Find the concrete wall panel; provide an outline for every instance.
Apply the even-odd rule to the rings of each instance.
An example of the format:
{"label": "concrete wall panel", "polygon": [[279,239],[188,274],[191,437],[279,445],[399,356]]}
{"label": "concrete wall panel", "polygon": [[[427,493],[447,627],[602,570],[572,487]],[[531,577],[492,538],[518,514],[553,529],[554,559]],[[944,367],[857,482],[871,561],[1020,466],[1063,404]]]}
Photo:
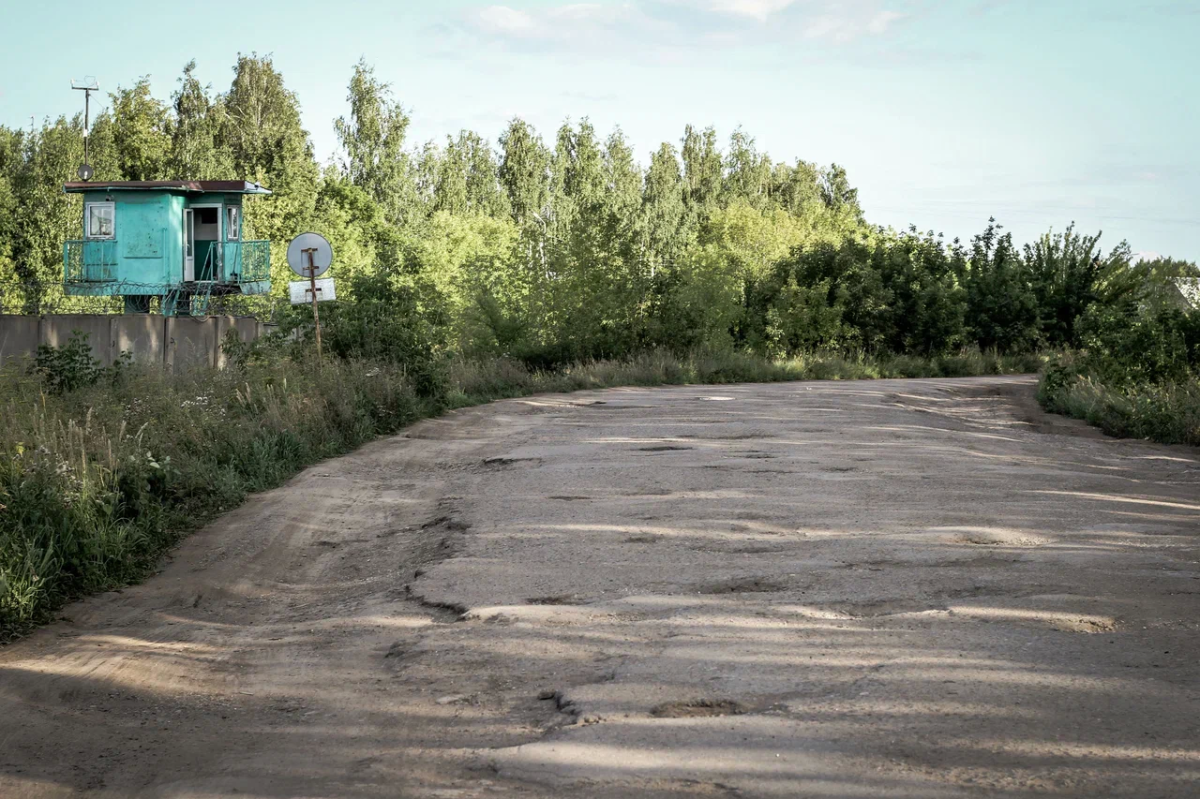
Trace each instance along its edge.
{"label": "concrete wall panel", "polygon": [[124,352],[130,352],[136,362],[149,364],[162,365],[164,361],[165,321],[163,317],[154,315],[132,315],[111,316],[113,331],[113,356],[117,357]]}
{"label": "concrete wall panel", "polygon": [[212,318],[204,319],[196,319],[189,317],[166,318],[165,367],[177,372],[200,366],[215,367],[218,344],[216,320]]}
{"label": "concrete wall panel", "polygon": [[215,361],[218,368],[224,368],[227,364],[227,359],[222,349],[224,343],[229,332],[234,331],[242,342],[256,341],[260,334],[260,324],[254,318],[244,317],[221,316],[213,318],[216,323],[217,349]]}
{"label": "concrete wall panel", "polygon": [[113,349],[111,315],[65,314],[62,315],[49,315],[41,317],[40,332],[40,343],[49,346],[60,347],[67,343],[76,331],[86,334],[93,354],[104,365],[112,363]]}
{"label": "concrete wall panel", "polygon": [[202,319],[187,317],[168,318],[147,314],[109,315],[79,315],[36,316],[0,315],[0,364],[35,355],[38,345],[63,346],[76,330],[86,333],[94,355],[107,366],[123,352],[131,352],[137,362],[162,365],[177,372],[197,365],[224,368],[227,360],[219,348],[227,331],[235,330],[243,341],[253,341],[275,329],[252,318],[232,317],[213,317]]}
{"label": "concrete wall panel", "polygon": [[39,318],[34,316],[0,315],[0,366],[35,354],[39,343]]}

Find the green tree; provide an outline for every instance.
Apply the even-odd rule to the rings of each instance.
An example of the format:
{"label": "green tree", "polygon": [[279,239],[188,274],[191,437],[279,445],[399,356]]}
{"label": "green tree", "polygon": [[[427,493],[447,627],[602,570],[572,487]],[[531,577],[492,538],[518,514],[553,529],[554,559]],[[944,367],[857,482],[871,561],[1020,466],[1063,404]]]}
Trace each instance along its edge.
{"label": "green tree", "polygon": [[723,190],[722,195],[726,203],[740,201],[761,209],[767,204],[772,174],[772,165],[768,156],[758,152],[755,140],[739,127],[731,136],[730,145],[725,157]]}
{"label": "green tree", "polygon": [[43,303],[61,290],[53,288],[62,281],[62,249],[64,240],[79,238],[83,210],[78,196],[62,192],[62,183],[76,179],[75,172],[83,158],[82,113],[71,120],[60,116],[53,124],[47,120],[40,129],[22,138],[23,149],[22,162],[16,169],[12,190],[17,202],[10,229],[14,230],[11,256],[16,277],[28,286],[25,298],[25,312],[38,313]]}
{"label": "green tree", "polygon": [[488,143],[474,131],[462,131],[457,140],[448,139],[446,149],[441,155],[433,201],[434,210],[463,215],[486,215],[498,217],[508,216],[508,198],[499,181],[496,158]]}
{"label": "green tree", "polygon": [[824,203],[823,178],[817,166],[799,159],[793,167],[782,163],[775,167],[771,180],[771,194],[776,204],[794,215],[808,215],[814,212],[815,207]]}
{"label": "green tree", "polygon": [[646,175],[643,196],[643,217],[645,221],[645,247],[652,277],[665,265],[673,264],[680,256],[690,242],[692,233],[688,220],[685,198],[685,187],[677,153],[669,143],[663,143],[652,156]]}
{"label": "green tree", "polygon": [[501,154],[498,177],[508,197],[514,221],[523,228],[543,222],[549,199],[550,154],[534,128],[524,121],[518,118],[512,120],[500,138]]}
{"label": "green tree", "polygon": [[[224,98],[226,112],[219,143],[229,151],[237,178],[258,182],[273,191],[271,196],[261,198],[247,206],[246,223],[252,234],[281,243],[300,232],[311,218],[316,202],[319,172],[307,134],[301,124],[299,103],[294,93],[286,88],[282,75],[275,69],[271,58],[239,55],[231,88]],[[277,286],[286,285],[286,268],[280,260],[272,265]]]}
{"label": "green tree", "polygon": [[153,180],[166,178],[172,138],[172,126],[168,108],[151,94],[149,76],[143,76],[129,89],[119,88],[110,95],[114,125],[113,136],[122,175],[129,180]]}
{"label": "green tree", "polygon": [[1076,346],[1079,342],[1077,322],[1092,304],[1099,302],[1110,305],[1119,304],[1126,296],[1138,300],[1145,284],[1141,275],[1130,267],[1131,252],[1124,242],[1105,257],[1099,250],[1100,235],[1088,236],[1077,234],[1073,225],[1060,234],[1047,233],[1032,244],[1026,245],[1024,261],[1029,271],[1038,311],[1038,322],[1042,340],[1052,346]]}
{"label": "green tree", "polygon": [[0,125],[0,313],[6,312],[24,299],[16,287],[17,275],[12,257],[17,231],[17,211],[18,201],[15,186],[19,170],[23,167],[23,134],[19,131]]}
{"label": "green tree", "polygon": [[385,217],[394,222],[404,221],[417,212],[416,189],[411,170],[410,157],[404,147],[410,119],[402,107],[392,99],[391,85],[377,80],[373,67],[361,60],[355,65],[349,88],[350,116],[335,120],[335,128],[344,151],[344,170],[353,182],[367,190],[385,210]]}
{"label": "green tree", "polygon": [[698,217],[704,214],[719,199],[723,182],[723,172],[722,157],[717,144],[716,130],[710,127],[701,132],[688,124],[683,138],[681,154],[684,167],[685,199],[692,215]]}
{"label": "green tree", "polygon": [[970,258],[963,275],[963,283],[966,294],[965,323],[971,335],[982,349],[997,349],[1002,352],[1027,350],[1035,346],[1038,339],[1038,305],[1026,267],[1012,241],[1011,233],[1001,233],[1001,227],[992,219],[985,230],[973,239]]}
{"label": "green tree", "polygon": [[232,156],[228,149],[220,146],[218,142],[225,115],[225,104],[210,97],[211,86],[202,85],[195,75],[196,63],[194,59],[186,64],[173,97],[174,121],[168,164],[169,175],[175,179],[236,179]]}

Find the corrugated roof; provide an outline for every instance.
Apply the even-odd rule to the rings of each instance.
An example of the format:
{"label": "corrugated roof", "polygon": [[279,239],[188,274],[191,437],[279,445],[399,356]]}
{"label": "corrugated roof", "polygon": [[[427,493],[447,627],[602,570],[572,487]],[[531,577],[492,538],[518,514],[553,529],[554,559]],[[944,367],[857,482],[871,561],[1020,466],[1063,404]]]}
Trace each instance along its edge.
{"label": "corrugated roof", "polygon": [[64,185],[64,192],[77,193],[99,191],[175,191],[185,193],[211,193],[270,194],[271,192],[256,183],[231,180],[195,180],[191,181],[107,181],[69,182]]}

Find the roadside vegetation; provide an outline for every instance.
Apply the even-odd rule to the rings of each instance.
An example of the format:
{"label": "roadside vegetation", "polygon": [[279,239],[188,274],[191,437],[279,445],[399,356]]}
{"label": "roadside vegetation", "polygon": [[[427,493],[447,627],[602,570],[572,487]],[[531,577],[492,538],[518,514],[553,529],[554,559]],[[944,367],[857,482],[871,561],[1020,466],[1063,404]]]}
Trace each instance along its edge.
{"label": "roadside vegetation", "polygon": [[[524,121],[514,118],[493,145],[474,131],[415,147],[406,140],[409,117],[366,63],[355,66],[348,86],[348,114],[334,122],[342,147],[335,161],[320,165],[300,124],[299,103],[268,57],[241,56],[227,92],[213,94],[187,66],[169,105],[155,98],[146,79],[115,91],[91,130],[90,155],[97,179],[239,178],[259,181],[274,193],[246,205],[247,236],[272,240],[274,293],[240,308],[276,322],[280,332],[252,346],[228,340],[229,369],[170,375],[129,362],[97,365],[82,338],[0,372],[0,637],[48,619],[66,600],[140,579],[180,535],[306,466],[438,413],[502,397],[609,386],[896,377],[946,377],[1037,372],[1054,352],[1040,391],[1046,407],[1086,417],[1117,433],[1196,443],[1197,317],[1175,286],[1196,267],[1171,261],[1134,265],[1124,242],[1108,249],[1071,226],[1022,247],[992,219],[967,243],[912,228],[900,231],[869,225],[846,171],[835,164],[775,162],[741,129],[722,144],[713,130],[690,127],[639,162],[619,128],[602,137],[587,120],[562,125],[549,142]],[[37,313],[62,309],[61,245],[78,231],[80,197],[60,192],[82,159],[82,119],[59,118],[31,132],[0,127],[0,312]],[[285,242],[302,229],[320,231],[334,243],[339,300],[321,307],[326,361],[312,358],[310,310],[286,303]],[[90,311],[88,298],[73,298],[72,312]]]}
{"label": "roadside vegetation", "polygon": [[1182,286],[1193,285],[1199,272],[1195,265],[1166,259],[1137,265],[1136,270],[1148,276],[1139,292],[1120,303],[1091,306],[1080,323],[1081,340],[1079,349],[1054,360],[1045,370],[1038,396],[1045,409],[1086,420],[1114,436],[1144,438],[1163,443],[1200,446],[1200,312],[1170,289],[1175,284],[1152,278],[1156,273],[1182,277]]}

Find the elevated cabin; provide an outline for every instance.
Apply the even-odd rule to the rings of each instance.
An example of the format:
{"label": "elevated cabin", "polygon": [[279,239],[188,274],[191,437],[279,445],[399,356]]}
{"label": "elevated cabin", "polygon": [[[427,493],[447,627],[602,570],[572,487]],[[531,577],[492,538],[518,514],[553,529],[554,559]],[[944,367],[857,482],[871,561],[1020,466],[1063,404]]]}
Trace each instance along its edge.
{"label": "elevated cabin", "polygon": [[218,181],[122,181],[65,183],[64,191],[84,195],[82,238],[64,243],[64,291],[73,296],[124,296],[126,312],[149,312],[152,297],[158,297],[163,315],[206,312],[210,296],[232,294],[264,294],[270,291],[270,260],[269,241],[243,241],[242,211],[244,196],[271,193],[254,182]]}

